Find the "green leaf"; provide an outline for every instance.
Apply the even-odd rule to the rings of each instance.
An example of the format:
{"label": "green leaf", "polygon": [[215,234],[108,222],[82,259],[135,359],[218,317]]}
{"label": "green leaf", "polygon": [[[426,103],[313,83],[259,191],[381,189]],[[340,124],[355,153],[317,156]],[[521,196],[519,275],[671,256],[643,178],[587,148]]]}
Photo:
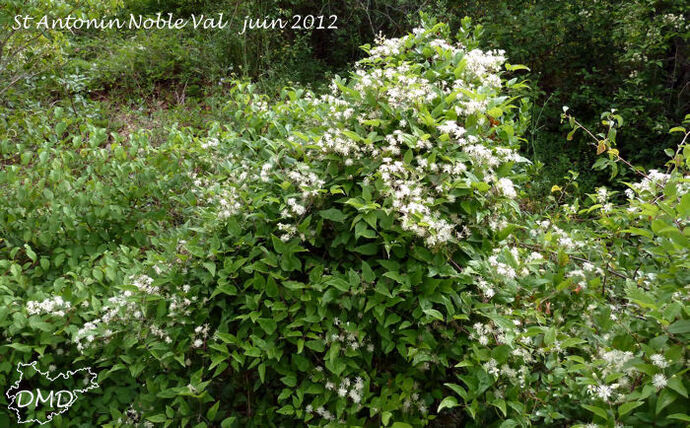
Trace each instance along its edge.
{"label": "green leaf", "polygon": [[437,411],[439,413],[445,408],[453,408],[458,406],[459,405],[456,398],[452,396],[448,396],[443,399],[439,405]]}
{"label": "green leaf", "polygon": [[682,334],[684,335],[690,333],[690,320],[678,320],[672,324],[668,327],[668,331],[673,334]]}
{"label": "green leaf", "polygon": [[[465,400],[467,400],[467,392],[462,386],[452,383],[444,383],[444,385],[452,389],[457,395],[461,397]],[[454,367],[458,367],[460,363],[459,364]]]}
{"label": "green leaf", "polygon": [[67,127],[67,124],[63,121],[59,121],[55,126],[55,134],[58,138],[62,138],[63,135]]}
{"label": "green leaf", "polygon": [[237,343],[236,338],[232,334],[221,332],[215,331],[215,336],[225,343]]}
{"label": "green leaf", "polygon": [[690,422],[690,416],[686,414],[682,413],[675,413],[667,416],[668,419],[679,420],[686,422]]}
{"label": "green leaf", "polygon": [[336,222],[343,222],[346,218],[346,216],[340,210],[333,208],[325,210],[319,211],[319,214],[322,218],[330,220]]}
{"label": "green leaf", "polygon": [[608,420],[608,414],[605,409],[596,406],[583,404],[581,407],[599,416],[605,420]]}
{"label": "green leaf", "polygon": [[619,416],[622,417],[627,414],[634,409],[644,404],[644,402],[640,401],[634,401],[632,402],[627,402],[620,405],[618,409]]}
{"label": "green leaf", "polygon": [[505,66],[506,70],[511,71],[523,70],[530,71],[530,70],[527,66],[520,64],[515,64],[505,63]]}
{"label": "green leaf", "polygon": [[294,414],[294,407],[291,405],[285,405],[276,412],[283,415],[290,415]]}
{"label": "green leaf", "polygon": [[214,420],[219,408],[220,402],[221,401],[217,401],[207,412],[206,415],[210,422]]}
{"label": "green leaf", "polygon": [[161,413],[156,415],[148,417],[146,419],[154,423],[161,423],[166,422],[167,418],[165,414]]}
{"label": "green leaf", "polygon": [[216,288],[212,294],[211,297],[212,298],[222,293],[228,295],[233,296],[237,295],[238,291],[236,287],[234,285],[225,283],[227,284],[222,284],[217,287]]}
{"label": "green leaf", "polygon": [[228,428],[232,427],[235,422],[236,422],[237,418],[236,416],[232,416],[225,419],[221,422],[221,428]]}
{"label": "green leaf", "polygon": [[683,217],[690,217],[690,193],[687,193],[681,197],[681,200],[678,206],[678,210],[679,214]]}
{"label": "green leaf", "polygon": [[215,276],[216,272],[216,267],[215,263],[211,262],[204,262],[203,265],[211,274],[213,276]]}
{"label": "green leaf", "polygon": [[334,278],[326,282],[328,285],[332,285],[333,286],[339,290],[344,292],[348,292],[350,290],[351,284],[347,281],[341,278]]}
{"label": "green leaf", "polygon": [[261,318],[257,320],[257,321],[263,330],[269,335],[270,335],[276,330],[277,326],[277,325],[276,321],[272,319]]}
{"label": "green leaf", "polygon": [[444,319],[443,315],[438,310],[431,308],[427,309],[422,310],[425,314],[441,321],[445,320]]}
{"label": "green leaf", "polygon": [[501,399],[497,399],[499,400],[492,401],[491,404],[496,407],[502,412],[504,418],[507,414],[507,409],[506,402]]}
{"label": "green leaf", "polygon": [[20,352],[26,352],[24,353],[32,352],[32,348],[31,346],[17,343],[7,344],[6,346],[13,348]]}
{"label": "green leaf", "polygon": [[503,115],[503,111],[501,108],[497,107],[490,108],[487,112],[488,115],[494,118],[497,118]]}
{"label": "green leaf", "polygon": [[285,376],[280,379],[284,384],[290,387],[295,387],[297,384],[297,378],[295,374],[290,374]]}
{"label": "green leaf", "polygon": [[663,409],[672,403],[677,399],[678,395],[668,389],[663,389],[659,395],[657,400],[656,407],[655,411],[657,415],[660,414]]}
{"label": "green leaf", "polygon": [[34,262],[38,261],[37,260],[37,256],[36,254],[27,243],[24,246],[27,256]]}
{"label": "green leaf", "polygon": [[378,252],[378,248],[377,244],[373,243],[369,243],[369,244],[362,245],[355,248],[354,251],[361,254],[370,256],[374,255]]}
{"label": "green leaf", "polygon": [[683,383],[681,379],[678,375],[674,375],[669,379],[667,384],[669,388],[670,388],[686,398],[688,398],[688,392]]}
{"label": "green leaf", "polygon": [[265,363],[261,363],[258,367],[258,370],[261,383],[264,383],[265,379],[266,366]]}
{"label": "green leaf", "polygon": [[265,288],[266,295],[272,298],[277,297],[279,294],[279,290],[276,282],[271,275],[266,279]]}

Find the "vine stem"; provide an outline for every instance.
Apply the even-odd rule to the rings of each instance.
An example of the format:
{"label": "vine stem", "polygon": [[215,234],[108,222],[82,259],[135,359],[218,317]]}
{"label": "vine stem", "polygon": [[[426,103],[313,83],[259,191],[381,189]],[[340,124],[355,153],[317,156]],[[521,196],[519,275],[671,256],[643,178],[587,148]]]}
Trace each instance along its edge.
{"label": "vine stem", "polygon": [[[522,243],[517,243],[518,246],[529,249],[541,252],[547,252],[554,256],[557,252],[534,245]],[[610,268],[606,262],[606,270],[613,275],[623,279],[629,279],[627,276]],[[568,255],[568,257],[581,263],[593,263],[591,260],[584,258],[571,255]]]}
{"label": "vine stem", "polygon": [[[596,148],[602,140],[598,139],[591,131],[580,123],[573,117],[566,114],[565,117],[573,121],[577,126],[576,130],[578,128],[583,129],[590,137],[596,141],[596,143],[592,143]],[[640,175],[645,178],[650,178],[646,174],[641,171],[633,166],[630,162],[621,157],[620,154],[616,153],[616,160],[620,161],[626,165],[636,173]]]}

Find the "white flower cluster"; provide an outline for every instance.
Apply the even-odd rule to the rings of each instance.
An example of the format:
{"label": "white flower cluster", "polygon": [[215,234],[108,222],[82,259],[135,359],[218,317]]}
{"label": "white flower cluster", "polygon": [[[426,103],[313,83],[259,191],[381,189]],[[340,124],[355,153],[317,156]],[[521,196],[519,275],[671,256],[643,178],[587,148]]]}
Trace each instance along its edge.
{"label": "white flower cluster", "polygon": [[657,170],[653,169],[648,172],[646,177],[642,179],[639,183],[634,183],[630,186],[638,192],[648,192],[654,195],[659,191],[662,190],[665,185],[671,177],[670,174],[662,173]]}
{"label": "white flower cluster", "polygon": [[326,382],[325,387],[327,390],[336,391],[339,397],[344,398],[348,398],[356,404],[360,404],[362,397],[362,392],[364,385],[363,379],[361,377],[357,377],[353,383],[346,376],[338,386],[332,382]]}
{"label": "white flower cluster", "polygon": [[228,218],[238,213],[241,209],[242,205],[228,189],[224,189],[222,193],[218,196],[216,200],[219,207],[218,214],[218,218],[223,219]]}
{"label": "white flower cluster", "polygon": [[612,373],[617,373],[624,372],[629,374],[635,369],[632,367],[625,367],[630,360],[634,358],[633,352],[627,351],[622,351],[615,349],[608,351],[600,350],[600,358],[605,361],[605,364],[602,371],[603,376],[606,376]]}
{"label": "white flower cluster", "polygon": [[71,304],[69,301],[65,301],[61,296],[54,296],[54,297],[46,299],[42,301],[27,301],[26,308],[29,315],[46,314],[63,317],[71,308]]}
{"label": "white flower cluster", "polygon": [[500,86],[500,79],[495,73],[499,71],[506,59],[504,50],[484,51],[477,49],[473,49],[465,54],[464,58],[467,63],[467,69],[472,75],[480,80],[482,84],[490,86]]}
{"label": "white flower cluster", "polygon": [[[108,298],[107,302],[101,309],[100,316],[85,323],[73,336],[73,340],[79,351],[83,352],[86,346],[95,342],[98,337],[107,343],[116,332],[134,333],[141,337],[146,337],[147,332],[169,345],[173,342],[168,329],[178,323],[185,323],[185,317],[192,313],[191,305],[199,300],[196,295],[189,298],[165,292],[158,286],[153,285],[154,279],[145,274],[130,276],[130,283],[135,286],[137,290],[125,289],[119,294]],[[153,295],[158,296],[165,302],[169,302],[168,311],[168,320],[162,325],[157,325],[147,322],[145,315],[145,309],[146,299]],[[209,337],[208,324],[195,329],[195,335],[205,338]],[[184,293],[190,293],[191,287],[186,283],[181,288]],[[162,273],[163,269],[158,264],[152,268],[158,273]],[[206,303],[208,298],[204,298],[202,304]]]}
{"label": "white flower cluster", "polygon": [[202,347],[208,338],[209,334],[210,327],[208,323],[203,324],[205,325],[195,327],[194,334],[192,341],[192,345],[194,348],[198,348]]}
{"label": "white flower cluster", "polygon": [[668,382],[667,379],[664,374],[658,373],[653,376],[652,381],[653,385],[658,389],[662,389],[667,386]]}
{"label": "white flower cluster", "polygon": [[316,143],[321,149],[325,153],[331,152],[339,154],[346,157],[349,156],[353,156],[356,158],[361,158],[367,147],[363,147],[346,135],[344,134],[342,130],[335,128],[330,128],[322,135]]}
{"label": "white flower cluster", "polygon": [[400,53],[403,46],[409,36],[407,36],[400,38],[394,38],[388,39],[381,33],[378,34],[375,40],[376,46],[369,50],[369,54],[370,58],[374,59],[387,57],[397,55]]}
{"label": "white flower cluster", "polygon": [[544,243],[562,247],[567,250],[573,250],[583,248],[585,245],[584,241],[580,241],[574,238],[569,234],[548,220],[543,220],[537,223],[537,228],[533,229],[529,232],[531,237],[535,238],[539,237]]}
{"label": "white flower cluster", "polygon": [[654,365],[662,369],[666,368],[669,364],[665,357],[661,354],[654,354],[650,356],[650,359]]}
{"label": "white flower cluster", "polygon": [[482,294],[488,299],[491,299],[496,293],[495,289],[485,280],[481,278],[476,278],[475,282],[476,282],[477,287],[481,290]]}
{"label": "white flower cluster", "polygon": [[[172,319],[176,318],[180,315],[184,317],[188,317],[191,316],[191,311],[190,306],[194,301],[189,299],[191,298],[174,295],[170,299],[168,317]],[[183,291],[188,294],[189,290],[189,285],[183,286]],[[197,300],[196,296],[193,296],[192,299]]]}
{"label": "white flower cluster", "polygon": [[590,395],[595,396],[604,401],[610,402],[616,393],[615,390],[621,386],[617,383],[613,383],[609,385],[605,384],[595,385],[587,385],[587,391]]}
{"label": "white flower cluster", "polygon": [[130,279],[133,285],[135,286],[141,291],[147,294],[158,294],[161,289],[157,286],[152,286],[153,279],[147,275],[139,275],[137,276],[131,276]]}
{"label": "white flower cluster", "polygon": [[412,66],[408,63],[403,63],[397,66],[384,69],[378,68],[367,70],[359,68],[354,72],[359,79],[354,86],[355,90],[362,93],[375,92],[386,97],[386,100],[391,107],[403,111],[411,108],[418,103],[430,103],[439,96],[441,91],[427,79],[419,76],[412,72]]}
{"label": "white flower cluster", "polygon": [[278,230],[279,230],[284,233],[280,236],[281,241],[286,242],[293,238],[296,234],[297,232],[297,228],[295,225],[289,224],[279,223],[277,224]]}
{"label": "white flower cluster", "polygon": [[300,216],[305,214],[306,210],[304,206],[297,202],[296,198],[288,198],[286,202],[290,211],[284,210],[282,214],[285,218],[294,215]]}
{"label": "white flower cluster", "polygon": [[170,344],[172,343],[172,340],[170,336],[163,329],[159,327],[154,324],[152,324],[149,328],[149,330],[152,334],[165,342],[165,343]]}
{"label": "white flower cluster", "polygon": [[[121,319],[124,317],[130,317],[141,322],[143,315],[138,304],[130,299],[133,295],[133,291],[125,290],[122,295],[110,297],[107,305],[103,307],[104,312],[101,316],[91,321],[87,322],[78,330],[73,339],[79,351],[83,352],[86,345],[93,343],[99,333],[106,341],[112,336],[113,331],[105,326],[112,322]],[[148,280],[142,279],[142,284],[146,284]],[[81,341],[85,340],[86,344]]]}
{"label": "white flower cluster", "polygon": [[219,140],[216,138],[210,138],[205,141],[201,143],[201,147],[205,149],[214,148],[215,148],[219,146]]}
{"label": "white flower cluster", "polygon": [[402,408],[404,412],[409,412],[413,406],[422,414],[426,414],[428,411],[426,404],[422,399],[417,392],[413,392],[410,397],[405,399],[402,404]]}
{"label": "white flower cluster", "polygon": [[[437,127],[442,134],[448,134],[449,136],[453,136],[456,140],[462,144],[467,142],[467,140],[464,140],[463,137],[466,133],[466,129],[462,126],[458,125],[456,121],[447,121]],[[476,140],[477,137],[470,135],[470,137]]]}
{"label": "white flower cluster", "polygon": [[[322,417],[324,419],[328,421],[333,421],[335,418],[331,412],[327,410],[322,406],[321,406],[316,409],[316,413]],[[313,407],[310,405],[308,405],[305,410],[307,414],[311,414],[313,411]]]}
{"label": "white flower cluster", "polygon": [[269,182],[270,180],[270,175],[274,166],[270,163],[264,163],[261,168],[260,176],[260,180],[263,182]]}
{"label": "white flower cluster", "polygon": [[368,339],[364,333],[351,329],[351,325],[349,321],[343,324],[337,316],[334,320],[334,324],[338,331],[339,332],[327,333],[324,338],[324,342],[327,344],[332,343],[341,343],[340,349],[343,353],[349,350],[355,351],[361,349],[366,349],[366,351],[370,353],[374,351],[374,346]]}
{"label": "white flower cluster", "polygon": [[424,190],[413,177],[409,179],[397,178],[409,176],[410,172],[401,161],[394,161],[386,156],[378,169],[392,199],[392,206],[400,215],[402,227],[413,232],[424,239],[428,245],[432,246],[446,242],[453,238],[454,225],[440,217],[438,213],[434,213],[429,207],[434,201],[432,197],[423,198]]}
{"label": "white flower cluster", "polygon": [[478,322],[473,325],[473,329],[470,333],[470,338],[477,340],[479,344],[485,346],[489,344],[489,338],[494,332],[494,330],[490,323],[484,324]]}
{"label": "white flower cluster", "polygon": [[507,264],[503,262],[498,261],[498,255],[493,255],[488,258],[489,264],[498,276],[507,279],[514,279],[517,277],[517,273],[514,268]]}
{"label": "white flower cluster", "polygon": [[504,196],[511,199],[515,199],[517,196],[514,186],[513,181],[508,178],[500,178],[496,184],[498,191]]}
{"label": "white flower cluster", "polygon": [[686,31],[690,30],[690,23],[686,24],[684,15],[668,13],[662,16],[662,22],[667,25],[671,26],[677,31]]}
{"label": "white flower cluster", "polygon": [[321,179],[313,172],[309,171],[304,167],[305,171],[291,170],[287,175],[290,180],[302,191],[302,197],[306,199],[317,195],[319,190],[324,185],[325,181]]}

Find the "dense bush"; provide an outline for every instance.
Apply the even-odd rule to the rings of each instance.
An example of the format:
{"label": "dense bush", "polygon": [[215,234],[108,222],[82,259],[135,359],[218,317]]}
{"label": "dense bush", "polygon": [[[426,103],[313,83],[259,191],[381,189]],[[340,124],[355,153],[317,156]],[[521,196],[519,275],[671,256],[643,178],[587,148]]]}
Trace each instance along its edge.
{"label": "dense bush", "polygon": [[[518,79],[525,67],[506,64],[504,52],[480,50],[476,32],[465,19],[455,41],[447,25],[430,22],[401,38],[379,39],[347,79],[335,77],[325,95],[298,88],[287,88],[273,101],[246,81],[233,81],[222,122],[210,123],[203,137],[184,127],[172,127],[162,141],[153,144],[145,130],[119,136],[57,108],[52,119],[23,118],[28,134],[13,132],[0,138],[0,322],[5,340],[0,358],[0,383],[11,383],[18,362],[37,359],[44,369],[89,365],[98,371],[99,390],[76,402],[67,416],[56,416],[53,425],[274,426],[504,426],[602,424],[673,426],[688,420],[687,340],[690,335],[688,233],[690,211],[687,130],[675,129],[685,137],[664,172],[639,169],[625,198],[603,188],[586,201],[567,195],[574,183],[553,188],[550,213],[526,213],[521,186],[528,180],[529,162],[517,152],[530,121],[526,86]],[[606,169],[626,164],[613,144],[621,116],[606,114],[607,136],[589,135]],[[583,128],[567,111],[564,117],[577,129]],[[14,415],[0,414],[6,426]]]}
{"label": "dense bush", "polygon": [[63,49],[69,42],[65,34],[57,29],[16,29],[16,16],[22,24],[24,15],[34,17],[33,25],[44,16],[55,18],[69,15],[86,19],[95,18],[102,14],[112,13],[120,3],[118,0],[98,1],[86,1],[58,0],[48,3],[38,0],[5,0],[0,11],[0,101],[4,104],[10,97],[11,90],[36,87],[36,81],[64,63]]}

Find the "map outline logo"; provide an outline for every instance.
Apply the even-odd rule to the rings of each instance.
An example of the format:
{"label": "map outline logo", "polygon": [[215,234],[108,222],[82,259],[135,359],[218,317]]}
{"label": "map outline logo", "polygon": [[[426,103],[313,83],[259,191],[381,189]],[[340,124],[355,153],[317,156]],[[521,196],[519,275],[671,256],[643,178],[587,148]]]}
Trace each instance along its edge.
{"label": "map outline logo", "polygon": [[[29,363],[18,362],[16,370],[19,374],[19,379],[11,385],[5,394],[9,401],[8,408],[16,414],[17,418],[17,422],[22,424],[34,422],[43,425],[52,421],[54,416],[67,412],[78,398],[77,393],[83,394],[88,391],[100,387],[96,381],[97,374],[92,371],[90,367],[86,367],[75,370],[69,370],[66,372],[60,372],[54,376],[50,376],[50,371],[41,371],[37,366],[38,361],[34,361]],[[58,410],[54,410],[45,416],[45,420],[34,418],[26,420],[22,420],[20,408],[27,406],[20,406],[18,397],[22,392],[28,391],[32,397],[28,405],[33,401],[33,392],[19,389],[24,375],[23,368],[32,367],[39,374],[52,382],[61,378],[66,380],[80,372],[87,372],[89,381],[85,387],[80,389],[74,389],[70,391],[64,390],[58,391]],[[71,395],[70,400],[65,406],[60,406],[60,401],[59,394],[66,391]],[[42,399],[41,390],[37,389],[38,393],[36,404],[40,401],[45,402],[46,400]],[[53,397],[54,391],[50,391],[50,393],[48,397]]]}

